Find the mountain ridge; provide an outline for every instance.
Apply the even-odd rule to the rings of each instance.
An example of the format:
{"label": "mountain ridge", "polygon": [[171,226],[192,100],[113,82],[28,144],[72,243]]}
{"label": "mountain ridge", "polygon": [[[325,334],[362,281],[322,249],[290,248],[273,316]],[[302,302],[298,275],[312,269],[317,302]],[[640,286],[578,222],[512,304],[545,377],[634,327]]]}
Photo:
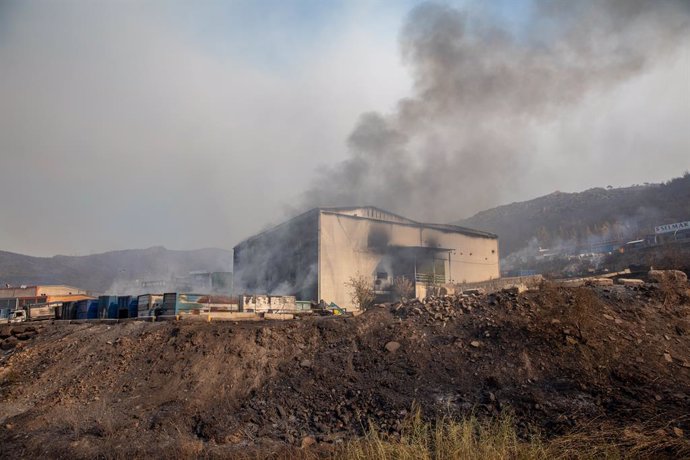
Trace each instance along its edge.
{"label": "mountain ridge", "polygon": [[621,240],[654,233],[654,226],[686,220],[690,220],[690,174],[686,173],[682,176],[663,183],[614,188],[595,187],[581,192],[556,192],[522,202],[515,202],[482,211],[468,218],[457,220],[452,223],[494,233],[499,236],[501,256],[505,257],[532,244],[544,247],[563,245],[582,245],[595,244],[609,240]]}
{"label": "mountain ridge", "polygon": [[81,256],[58,255],[47,257],[30,256],[6,251],[0,251],[0,284],[66,284],[97,292],[104,292],[116,282],[133,282],[137,280],[164,280],[174,276],[184,275],[194,270],[213,271],[232,271],[232,251],[215,248],[208,248],[193,250],[171,250],[158,245],[150,248],[119,250]]}

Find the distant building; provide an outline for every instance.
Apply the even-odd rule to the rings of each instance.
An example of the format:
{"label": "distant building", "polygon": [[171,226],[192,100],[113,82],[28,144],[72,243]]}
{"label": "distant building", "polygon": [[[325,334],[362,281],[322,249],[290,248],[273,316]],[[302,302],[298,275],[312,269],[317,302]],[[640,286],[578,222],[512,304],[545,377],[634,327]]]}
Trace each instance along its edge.
{"label": "distant building", "polygon": [[263,294],[294,295],[298,301],[310,300],[332,302],[346,309],[354,309],[350,289],[346,284],[351,278],[363,276],[379,295],[390,294],[394,279],[404,277],[412,282],[418,296],[430,285],[484,281],[499,277],[498,239],[496,235],[453,225],[422,223],[373,207],[342,207],[338,208],[316,208],[258,235],[245,240],[234,248],[234,286],[237,294]]}
{"label": "distant building", "polygon": [[62,285],[37,285],[35,286],[20,286],[16,287],[8,286],[0,288],[0,318],[7,318],[10,312],[31,305],[77,301],[91,298],[86,290],[80,289],[72,286]]}
{"label": "distant building", "polygon": [[233,288],[233,276],[232,272],[221,272],[191,271],[187,275],[179,276],[174,276],[167,280],[150,280],[140,281],[140,287],[149,292],[190,292],[210,294],[221,294],[228,295],[232,294]]}

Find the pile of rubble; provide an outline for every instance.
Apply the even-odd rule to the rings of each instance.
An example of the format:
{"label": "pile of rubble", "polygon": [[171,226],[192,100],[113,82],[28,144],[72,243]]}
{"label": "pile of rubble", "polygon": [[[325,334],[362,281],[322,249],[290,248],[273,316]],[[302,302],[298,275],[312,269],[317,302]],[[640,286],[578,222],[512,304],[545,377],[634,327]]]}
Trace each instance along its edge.
{"label": "pile of rubble", "polygon": [[6,351],[14,349],[21,341],[26,341],[35,337],[38,333],[37,327],[33,326],[5,326],[0,329],[0,350]]}
{"label": "pile of rubble", "polygon": [[380,304],[379,307],[388,308],[398,317],[405,319],[416,317],[423,320],[428,325],[432,325],[452,321],[462,315],[471,313],[478,310],[499,306],[510,309],[514,308],[520,305],[518,301],[519,290],[515,288],[509,288],[495,293],[487,294],[481,289],[468,290],[458,294],[435,296],[429,296],[422,300],[417,299],[411,300],[403,299],[402,301],[390,304]]}
{"label": "pile of rubble", "polygon": [[528,435],[534,427],[548,437],[582,429],[596,434],[601,426],[623,430],[639,427],[669,447],[668,457],[690,456],[690,420],[686,417],[690,401],[690,302],[686,281],[670,289],[662,283],[640,283],[570,288],[546,283],[537,290],[519,292],[517,288],[490,293],[475,290],[379,305],[357,316],[311,316],[296,321],[252,322],[131,322],[120,324],[69,324],[40,326],[40,334],[28,327],[5,327],[2,339],[24,344],[0,359],[0,418],[15,428],[0,430],[0,442],[8,458],[34,456],[106,457],[116,444],[133,458],[145,456],[151,446],[172,446],[167,456],[180,456],[173,441],[201,446],[220,457],[261,445],[274,453],[276,444],[301,447],[342,442],[363,435],[370,425],[389,433],[398,434],[406,417],[418,407],[426,420],[471,415],[491,417],[509,409],[521,434]]}

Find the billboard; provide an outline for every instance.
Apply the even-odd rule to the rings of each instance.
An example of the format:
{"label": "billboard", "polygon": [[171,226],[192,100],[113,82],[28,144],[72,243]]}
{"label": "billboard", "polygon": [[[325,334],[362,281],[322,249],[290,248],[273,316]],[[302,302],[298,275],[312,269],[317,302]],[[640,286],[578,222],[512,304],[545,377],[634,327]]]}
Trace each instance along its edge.
{"label": "billboard", "polygon": [[655,233],[658,234],[668,233],[675,232],[681,230],[686,230],[690,229],[690,221],[681,222],[657,226],[655,228]]}

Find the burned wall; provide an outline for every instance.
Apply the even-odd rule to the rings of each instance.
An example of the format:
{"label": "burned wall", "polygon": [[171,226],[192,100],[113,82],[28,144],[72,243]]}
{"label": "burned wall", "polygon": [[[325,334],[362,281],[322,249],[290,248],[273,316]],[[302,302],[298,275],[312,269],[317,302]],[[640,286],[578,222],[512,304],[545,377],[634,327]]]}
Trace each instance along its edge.
{"label": "burned wall", "polygon": [[315,300],[317,296],[318,246],[319,216],[318,210],[312,210],[275,228],[244,241],[234,248],[234,288],[238,294],[294,295],[298,300]]}
{"label": "burned wall", "polygon": [[319,247],[319,297],[327,302],[333,302],[346,309],[355,308],[347,282],[352,278],[363,276],[372,280],[372,286],[382,271],[391,277],[398,276],[414,277],[416,264],[423,265],[425,259],[442,264],[435,270],[448,282],[464,282],[483,281],[499,277],[498,240],[494,237],[462,232],[455,228],[445,228],[428,224],[374,221],[370,219],[330,212],[321,212]]}

